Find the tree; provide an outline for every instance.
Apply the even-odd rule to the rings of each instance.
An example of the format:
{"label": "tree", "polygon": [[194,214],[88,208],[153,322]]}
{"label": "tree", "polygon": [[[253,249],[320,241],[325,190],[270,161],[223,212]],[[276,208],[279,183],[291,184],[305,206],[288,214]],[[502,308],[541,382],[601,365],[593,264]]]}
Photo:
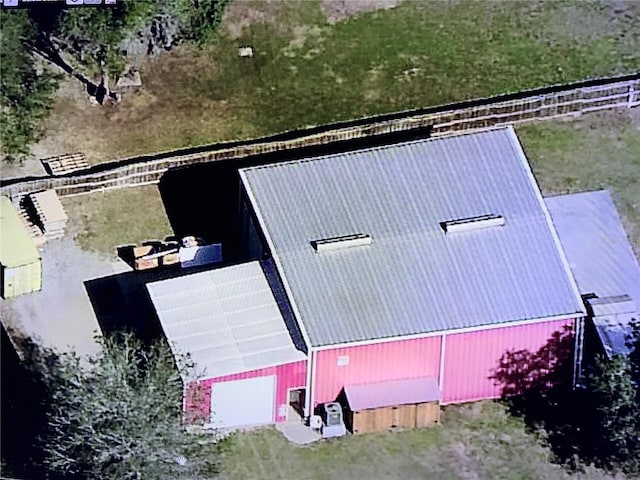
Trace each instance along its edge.
{"label": "tree", "polygon": [[52,108],[58,78],[48,70],[38,71],[34,55],[63,71],[84,84],[88,93],[102,103],[104,99],[118,99],[117,95],[108,89],[109,79],[114,80],[122,73],[126,60],[124,46],[134,38],[148,43],[148,53],[155,51],[159,45],[167,50],[185,40],[201,44],[210,39],[219,24],[224,8],[230,0],[129,0],[118,2],[114,5],[92,8],[68,8],[58,2],[41,3],[28,10],[1,11],[2,30],[0,39],[2,86],[2,150],[7,161],[23,160],[28,153],[30,144],[38,140],[42,132],[42,121]]}
{"label": "tree", "polygon": [[187,366],[182,359],[177,369],[169,348],[160,342],[145,347],[132,334],[122,334],[102,340],[102,352],[91,360],[88,367],[83,366],[80,358],[72,354],[63,354],[47,374],[47,381],[50,394],[48,417],[49,428],[40,440],[46,455],[44,463],[47,469],[60,475],[64,478],[79,479],[89,478],[114,479],[198,478],[215,473],[215,461],[210,457],[215,447],[204,447],[205,437],[186,432],[182,416],[183,389],[179,372]]}
{"label": "tree", "polygon": [[591,414],[585,420],[585,430],[591,441],[585,444],[588,456],[608,467],[618,467],[630,473],[640,474],[640,323],[633,320],[627,342],[629,354],[617,354],[609,358],[599,356],[585,378],[586,396]]}
{"label": "tree", "polygon": [[[37,52],[69,73],[74,73],[75,69],[62,55],[70,56],[75,65],[91,72],[99,72],[103,77],[109,74],[115,77],[121,73],[125,63],[123,48],[125,41],[135,38],[140,38],[148,43],[148,52],[153,51],[157,45],[169,49],[186,39],[201,44],[209,40],[219,24],[224,7],[230,0],[168,0],[162,1],[140,0],[128,0],[106,8],[68,9],[55,4],[32,11],[31,16],[38,28],[39,35],[32,46]],[[84,82],[88,79],[81,74],[75,76]]]}
{"label": "tree", "polygon": [[[31,50],[86,85],[88,93],[96,98],[101,105],[105,98],[117,98],[107,88],[109,75],[115,77],[121,72],[125,62],[121,46],[124,41],[133,36],[152,20],[157,8],[157,4],[145,0],[121,2],[109,7],[80,9],[76,8],[66,8],[60,4],[54,3],[30,10],[30,17],[37,28],[38,34],[30,43]],[[98,73],[102,79],[99,86],[90,79]]]}
{"label": "tree", "polygon": [[590,415],[586,418],[583,430],[589,440],[584,446],[586,456],[607,467],[620,467],[628,471],[638,471],[637,459],[640,458],[640,409],[637,403],[638,383],[633,377],[629,357],[622,355],[613,355],[612,358],[599,357],[585,379],[586,393]]}
{"label": "tree", "polygon": [[5,155],[4,160],[10,163],[23,160],[29,152],[29,146],[42,136],[42,121],[53,107],[53,94],[57,88],[59,77],[47,69],[38,70],[34,57],[29,52],[28,45],[37,37],[37,32],[26,11],[7,11],[1,10],[0,15],[0,105],[1,112],[0,131],[0,144]]}
{"label": "tree", "polygon": [[67,8],[55,5],[47,9],[33,9],[31,15],[38,27],[39,37],[33,46],[53,60],[62,53],[69,55],[78,66],[99,71],[103,69],[119,73],[118,67],[124,66],[120,46],[126,38],[133,35],[151,21],[157,8],[154,3],[146,1],[130,1],[103,8]]}
{"label": "tree", "polygon": [[173,17],[179,19],[181,33],[186,39],[202,44],[209,40],[213,35],[221,20],[224,10],[231,0],[177,0],[167,4],[168,9],[167,13]]}

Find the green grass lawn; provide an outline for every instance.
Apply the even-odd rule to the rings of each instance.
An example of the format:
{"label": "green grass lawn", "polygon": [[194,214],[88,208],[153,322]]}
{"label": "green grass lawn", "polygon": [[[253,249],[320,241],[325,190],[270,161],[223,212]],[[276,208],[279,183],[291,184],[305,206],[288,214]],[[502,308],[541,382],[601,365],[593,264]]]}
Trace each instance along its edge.
{"label": "green grass lawn", "polygon": [[109,256],[116,256],[116,246],[132,243],[138,243],[151,239],[162,239],[173,233],[170,225],[158,190],[156,186],[143,186],[73,197],[63,198],[63,204],[69,216],[69,231],[80,246],[86,250],[100,253]]}
{"label": "green grass lawn", "polygon": [[[254,137],[302,127],[382,113],[427,106],[589,78],[636,71],[640,68],[640,29],[633,23],[640,13],[640,2],[617,3],[592,1],[403,1],[395,8],[366,12],[334,24],[328,23],[320,0],[274,1],[235,0],[229,8],[218,35],[201,50],[184,46],[142,65],[143,88],[123,91],[123,102],[120,106],[89,107],[79,87],[70,83],[63,88],[48,127],[48,135],[35,150],[42,156],[82,150],[94,162],[225,140]],[[254,54],[252,58],[240,58],[237,51],[240,46],[252,46]],[[338,0],[323,0],[330,5]]]}
{"label": "green grass lawn", "polygon": [[449,480],[525,480],[602,479],[611,478],[593,469],[588,469],[584,474],[570,475],[561,467],[550,462],[550,453],[534,435],[526,432],[522,422],[510,416],[499,403],[484,402],[461,406],[445,407],[442,425],[424,429],[368,434],[324,441],[308,446],[291,445],[276,429],[268,428],[233,436],[223,457],[221,477],[226,480],[266,479],[343,480],[379,479],[412,480],[420,479]]}

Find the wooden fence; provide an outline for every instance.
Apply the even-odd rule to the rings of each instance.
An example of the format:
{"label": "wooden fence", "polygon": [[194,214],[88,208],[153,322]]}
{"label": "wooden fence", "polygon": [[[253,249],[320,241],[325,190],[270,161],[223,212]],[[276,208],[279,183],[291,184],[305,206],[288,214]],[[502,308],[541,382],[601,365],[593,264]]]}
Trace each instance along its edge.
{"label": "wooden fence", "polygon": [[202,163],[268,153],[399,132],[406,132],[419,128],[432,127],[431,135],[435,137],[503,125],[578,115],[589,112],[615,108],[630,108],[640,105],[640,74],[545,88],[529,91],[432,108],[379,116],[292,132],[263,139],[214,145],[200,148],[194,153],[181,151],[161,153],[157,155],[123,160],[109,164],[95,165],[85,170],[61,177],[43,177],[3,180],[0,189],[0,193],[15,199],[27,194],[46,189],[55,189],[61,197],[157,183],[166,171],[173,168]]}

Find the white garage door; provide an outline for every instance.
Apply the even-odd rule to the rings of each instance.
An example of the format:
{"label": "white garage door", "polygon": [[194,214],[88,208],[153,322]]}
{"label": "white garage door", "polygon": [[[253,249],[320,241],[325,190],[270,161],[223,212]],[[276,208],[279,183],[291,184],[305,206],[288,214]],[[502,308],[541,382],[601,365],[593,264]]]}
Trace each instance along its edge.
{"label": "white garage door", "polygon": [[260,377],[212,384],[211,407],[211,424],[217,428],[225,428],[272,423],[275,400],[275,394],[276,376]]}

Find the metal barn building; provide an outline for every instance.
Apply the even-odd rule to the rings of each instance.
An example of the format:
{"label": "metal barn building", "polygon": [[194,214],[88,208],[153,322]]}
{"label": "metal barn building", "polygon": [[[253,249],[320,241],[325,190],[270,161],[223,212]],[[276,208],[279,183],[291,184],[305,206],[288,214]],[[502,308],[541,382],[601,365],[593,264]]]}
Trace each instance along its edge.
{"label": "metal barn building", "polygon": [[[304,353],[296,349],[259,261],[166,280],[148,285],[148,290],[174,354],[189,355],[196,366],[195,374],[201,379],[199,403],[188,405],[192,417],[202,417],[217,428],[233,427],[238,425],[271,423],[286,416],[286,412],[279,412],[275,406],[285,404],[289,388],[304,386],[306,361]],[[188,386],[193,379],[184,376],[183,383]]]}
{"label": "metal barn building", "polygon": [[[206,422],[227,426],[279,422],[296,417],[296,409],[305,417],[350,391],[362,410],[422,404],[437,398],[441,405],[499,397],[502,388],[490,378],[504,352],[515,349],[538,350],[557,331],[571,326],[586,312],[548,211],[513,128],[502,128],[452,137],[416,141],[241,170],[246,251],[253,253],[255,262],[150,285],[149,291],[170,344],[209,369],[198,378],[187,381],[186,413],[202,413]],[[436,385],[437,394],[415,395],[419,385]],[[235,361],[244,355],[256,356],[256,362]],[[282,355],[274,353],[276,338]],[[399,388],[411,381],[412,388]]]}
{"label": "metal barn building", "polygon": [[42,274],[41,257],[11,201],[3,195],[0,199],[0,296],[5,299],[23,294],[41,290],[42,282]]}

